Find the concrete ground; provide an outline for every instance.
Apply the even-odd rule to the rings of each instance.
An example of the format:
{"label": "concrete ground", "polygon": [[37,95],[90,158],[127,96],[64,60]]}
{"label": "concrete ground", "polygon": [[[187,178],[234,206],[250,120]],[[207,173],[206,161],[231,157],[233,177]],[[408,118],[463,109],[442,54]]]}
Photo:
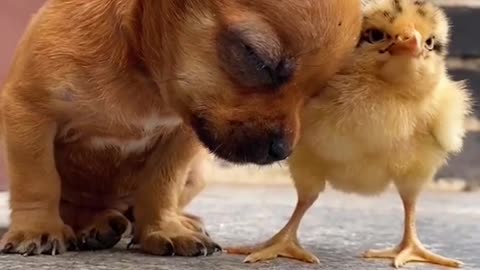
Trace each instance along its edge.
{"label": "concrete ground", "polygon": [[[328,190],[319,200],[314,208],[309,211],[302,224],[300,235],[301,243],[321,259],[321,265],[309,265],[282,259],[273,262],[248,265],[242,263],[243,256],[234,256],[225,254],[198,258],[165,258],[145,255],[134,251],[126,251],[124,242],[113,250],[100,252],[70,253],[55,257],[46,256],[25,258],[17,255],[0,255],[0,270],[26,269],[63,269],[76,270],[99,269],[124,270],[137,269],[275,269],[279,270],[296,269],[353,269],[357,270],[370,269],[391,269],[387,260],[365,261],[358,256],[361,252],[369,248],[381,248],[396,244],[399,239],[402,228],[402,210],[400,202],[395,193],[389,192],[377,198],[367,198],[339,193]],[[210,234],[220,244],[224,246],[253,243],[266,239],[279,229],[288,219],[296,200],[293,188],[286,186],[248,186],[214,185],[209,188],[192,204],[191,211],[204,217]],[[435,252],[461,260],[466,263],[464,269],[480,269],[480,193],[470,193],[429,191],[422,196],[419,206],[419,234],[424,243]],[[5,197],[0,202],[0,219],[4,225],[8,222]],[[429,265],[413,264],[406,269],[444,269]]]}

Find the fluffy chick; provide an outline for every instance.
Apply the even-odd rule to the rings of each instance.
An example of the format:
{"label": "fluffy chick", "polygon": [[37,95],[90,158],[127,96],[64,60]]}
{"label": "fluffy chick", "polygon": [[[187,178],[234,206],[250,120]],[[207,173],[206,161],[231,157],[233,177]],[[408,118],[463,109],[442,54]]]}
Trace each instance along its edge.
{"label": "fluffy chick", "polygon": [[297,239],[297,231],[302,217],[324,189],[327,182],[334,188],[342,191],[374,196],[383,191],[393,182],[402,198],[405,215],[403,240],[396,248],[385,250],[370,250],[365,253],[365,258],[393,258],[395,268],[412,261],[420,261],[455,267],[461,266],[461,262],[440,256],[424,248],[417,236],[415,224],[415,209],[417,198],[422,189],[444,163],[450,154],[460,151],[465,131],[463,122],[470,110],[469,94],[463,83],[452,81],[447,74],[445,60],[449,35],[447,18],[441,9],[428,2],[409,0],[368,1],[364,7],[364,22],[360,41],[349,63],[323,90],[307,104],[303,113],[303,132],[299,144],[289,160],[290,168],[298,194],[298,204],[288,224],[267,243],[255,247],[229,248],[232,253],[250,254],[245,261],[252,262],[270,259],[280,256],[293,258],[309,262],[319,262],[316,257],[302,248]]}

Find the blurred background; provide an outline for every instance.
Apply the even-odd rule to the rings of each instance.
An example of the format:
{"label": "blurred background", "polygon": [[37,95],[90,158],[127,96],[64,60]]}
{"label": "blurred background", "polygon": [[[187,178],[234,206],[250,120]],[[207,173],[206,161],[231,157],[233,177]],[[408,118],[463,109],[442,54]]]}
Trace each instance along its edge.
{"label": "blurred background", "polygon": [[[453,28],[452,44],[449,61],[450,71],[453,77],[458,80],[467,80],[470,87],[473,91],[477,105],[480,101],[480,36],[477,29],[480,25],[480,0],[437,0],[438,3],[445,7],[450,18]],[[475,107],[475,116],[468,120],[469,131],[464,150],[461,154],[452,159],[449,164],[438,175],[435,183],[432,187],[447,189],[463,190],[467,191],[480,188],[480,121],[480,107]],[[45,0],[0,0],[0,33],[1,37],[0,48],[0,85],[2,85],[8,71],[16,45],[24,30],[29,20]],[[263,184],[289,183],[288,169],[285,165],[279,164],[264,168],[254,167],[238,167],[215,160],[205,165],[209,166],[208,179],[212,182]],[[0,190],[8,189],[3,162],[0,166]]]}

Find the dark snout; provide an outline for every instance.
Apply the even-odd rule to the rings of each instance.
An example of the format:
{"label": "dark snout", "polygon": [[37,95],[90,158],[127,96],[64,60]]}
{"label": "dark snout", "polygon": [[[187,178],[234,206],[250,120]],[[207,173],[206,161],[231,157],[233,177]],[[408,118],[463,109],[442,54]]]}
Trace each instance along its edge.
{"label": "dark snout", "polygon": [[200,141],[215,155],[220,158],[234,163],[241,164],[251,163],[261,165],[265,165],[286,159],[291,154],[293,147],[293,140],[286,131],[277,129],[269,130],[264,128],[248,126],[234,126],[226,128],[225,132],[220,132],[210,123],[204,119],[196,119],[192,125]]}
{"label": "dark snout", "polygon": [[[276,132],[272,132],[269,136],[257,138],[252,138],[249,140],[245,140],[241,143],[245,146],[240,147],[239,150],[240,158],[242,151],[247,158],[243,163],[253,163],[261,165],[265,165],[269,164],[286,159],[291,153],[293,147],[291,141],[287,136],[280,134]],[[234,162],[239,162],[237,161],[231,160]],[[239,163],[242,163],[241,159]]]}
{"label": "dark snout", "polygon": [[292,152],[292,148],[288,140],[285,136],[277,136],[273,135],[271,139],[271,142],[269,147],[268,154],[266,159],[268,163],[279,161],[286,159],[291,153]]}

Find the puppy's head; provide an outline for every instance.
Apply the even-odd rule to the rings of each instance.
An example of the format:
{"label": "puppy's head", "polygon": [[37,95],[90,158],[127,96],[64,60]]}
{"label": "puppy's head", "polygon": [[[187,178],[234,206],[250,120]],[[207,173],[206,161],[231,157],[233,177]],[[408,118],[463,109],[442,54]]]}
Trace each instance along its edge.
{"label": "puppy's head", "polygon": [[314,87],[323,82],[336,72],[343,59],[355,45],[361,27],[360,0],[323,1],[313,0],[239,0],[229,1],[211,0],[207,1],[191,1],[181,6],[182,12],[178,33],[167,38],[175,51],[169,62],[173,63],[168,72],[174,80],[168,81],[168,99],[193,128],[203,144],[219,157],[237,163],[267,164],[284,159],[289,156],[298,138],[299,122],[299,113],[305,94],[305,82]]}

